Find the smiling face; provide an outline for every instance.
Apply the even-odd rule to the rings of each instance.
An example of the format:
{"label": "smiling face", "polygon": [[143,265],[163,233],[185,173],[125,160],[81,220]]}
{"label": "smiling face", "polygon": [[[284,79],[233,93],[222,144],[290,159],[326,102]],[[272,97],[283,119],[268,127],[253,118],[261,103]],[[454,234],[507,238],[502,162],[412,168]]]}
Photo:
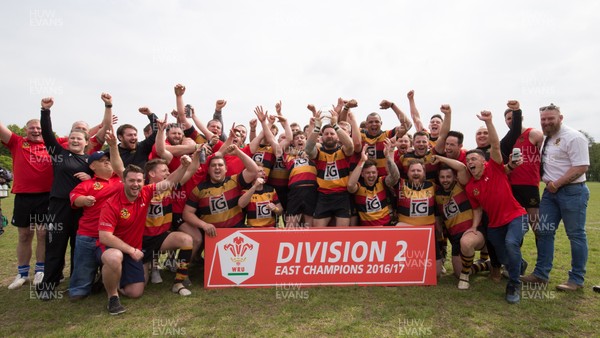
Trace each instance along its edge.
{"label": "smiling face", "polygon": [[126,149],[133,150],[135,150],[137,146],[138,139],[137,138],[137,132],[135,129],[131,128],[125,128],[122,135],[118,136],[120,143],[121,141],[121,146]]}
{"label": "smiling face", "polygon": [[217,120],[212,120],[208,123],[207,127],[212,133],[218,136],[221,136],[222,131],[222,127],[220,122]]}
{"label": "smiling face", "polygon": [[369,114],[366,120],[366,128],[369,134],[374,135],[378,134],[381,130],[382,123],[379,115],[375,113],[370,113],[372,114]]}
{"label": "smiling face", "polygon": [[77,154],[84,154],[85,150],[85,146],[86,147],[88,143],[86,139],[86,135],[82,132],[78,131],[74,131],[69,134],[68,147],[70,152]]}
{"label": "smiling face", "polygon": [[179,127],[172,126],[168,131],[167,134],[167,139],[170,145],[178,145],[182,144],[183,139],[184,135],[182,129]]}
{"label": "smiling face", "polygon": [[128,172],[124,179],[124,187],[125,193],[128,199],[132,201],[138,197],[140,191],[144,184],[144,177],[143,173],[133,172]]}
{"label": "smiling face", "polygon": [[439,174],[438,178],[441,185],[445,191],[450,191],[452,188],[455,182],[456,177],[455,176],[453,170],[449,168],[445,168],[440,170],[439,169]]}
{"label": "smiling face", "polygon": [[43,142],[43,140],[41,132],[41,125],[39,120],[32,120],[27,123],[26,128],[26,136],[27,140],[34,142]]}
{"label": "smiling face", "polygon": [[420,157],[425,156],[428,150],[428,144],[429,144],[427,136],[423,135],[416,135],[414,139],[413,146],[414,146],[415,154]]}
{"label": "smiling face", "polygon": [[449,136],[446,138],[445,147],[445,151],[446,157],[453,159],[458,159],[459,157],[462,146],[459,142],[458,138],[454,136]]}
{"label": "smiling face", "polygon": [[151,183],[158,183],[165,180],[169,175],[170,174],[169,170],[168,165],[160,163],[162,164],[157,164],[152,170],[148,172],[149,179]]}
{"label": "smiling face", "polygon": [[305,149],[306,141],[306,135],[302,133],[303,134],[298,134],[294,136],[293,141],[293,146],[298,150],[303,150]]}
{"label": "smiling face", "polygon": [[363,178],[364,182],[367,186],[373,186],[377,180],[378,176],[377,166],[373,163],[368,164],[370,165],[365,165],[362,170],[361,173],[361,177]]}
{"label": "smiling face", "polygon": [[467,154],[466,159],[467,168],[468,168],[471,174],[475,179],[479,179],[481,176],[483,172],[485,164],[485,156],[484,158],[481,154],[474,152],[476,153],[471,153]]}
{"label": "smiling face", "polygon": [[560,129],[561,124],[563,119],[563,115],[558,110],[552,109],[547,109],[540,112],[540,121],[543,132],[545,136],[551,136],[557,133]]}
{"label": "smiling face", "polygon": [[110,161],[108,157],[109,156],[104,155],[99,159],[95,161],[92,162],[89,166],[96,176],[106,178],[104,177],[109,177],[112,175],[113,171]]}
{"label": "smiling face", "polygon": [[329,127],[322,131],[322,142],[323,146],[327,149],[332,149],[336,147],[338,142],[338,136],[336,132],[332,127]]}
{"label": "smiling face", "polygon": [[486,127],[481,127],[477,130],[476,135],[476,143],[478,148],[480,148],[485,147],[489,145],[489,136],[488,131]]}
{"label": "smiling face", "polygon": [[227,169],[223,158],[212,158],[210,164],[209,163],[208,174],[210,179],[212,183],[218,183],[223,181],[226,177],[226,173]]}
{"label": "smiling face", "polygon": [[437,138],[439,135],[441,128],[442,122],[443,122],[440,118],[436,117],[434,117],[430,120],[429,125],[429,127],[430,135],[435,138]]}
{"label": "smiling face", "polygon": [[413,184],[419,184],[424,182],[425,178],[425,171],[424,167],[422,163],[414,163],[409,166],[407,173],[408,178],[410,183]]}

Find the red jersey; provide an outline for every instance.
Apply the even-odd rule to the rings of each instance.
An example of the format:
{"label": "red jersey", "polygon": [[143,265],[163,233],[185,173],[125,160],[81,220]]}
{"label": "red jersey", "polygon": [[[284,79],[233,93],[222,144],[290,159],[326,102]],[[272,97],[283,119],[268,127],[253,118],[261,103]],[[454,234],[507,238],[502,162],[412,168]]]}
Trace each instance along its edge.
{"label": "red jersey", "polygon": [[526,185],[539,187],[541,158],[540,150],[531,142],[529,137],[532,129],[530,128],[519,136],[513,147],[521,149],[523,164],[511,171],[509,175],[509,181],[511,185]]}
{"label": "red jersey", "polygon": [[71,206],[77,208],[73,203],[78,197],[85,196],[93,196],[96,200],[93,206],[83,208],[83,214],[79,221],[79,225],[77,233],[79,235],[98,238],[98,223],[102,209],[106,201],[118,192],[123,186],[118,175],[114,174],[108,180],[94,176],[92,179],[82,182],[73,189],[69,195]]}
{"label": "red jersey", "polygon": [[492,160],[488,160],[485,164],[483,173],[479,181],[472,177],[465,188],[473,209],[480,207],[487,213],[489,220],[488,226],[491,228],[500,227],[510,223],[513,219],[526,214],[525,209],[514,199],[508,178],[504,171],[504,166]]}
{"label": "red jersey", "polygon": [[139,193],[138,197],[132,202],[128,200],[125,194],[123,184],[119,184],[120,190],[117,194],[110,198],[104,206],[101,211],[98,230],[103,231],[110,232],[127,244],[139,250],[142,250],[142,241],[148,209],[151,200],[156,190],[156,185],[154,184],[144,186]]}
{"label": "red jersey", "polygon": [[32,142],[21,136],[12,133],[8,143],[5,144],[12,154],[14,178],[11,192],[14,194],[19,193],[43,193],[50,192],[53,180],[53,170],[51,158],[45,146],[44,142]]}
{"label": "red jersey", "polygon": [[[177,169],[180,165],[181,161],[180,160],[180,156],[173,156],[171,162],[167,165],[171,173]],[[156,145],[155,144],[152,146],[152,150],[148,157],[148,160],[156,159],[157,158],[161,158],[158,154],[156,149]],[[166,146],[171,144],[167,141],[165,141]]]}

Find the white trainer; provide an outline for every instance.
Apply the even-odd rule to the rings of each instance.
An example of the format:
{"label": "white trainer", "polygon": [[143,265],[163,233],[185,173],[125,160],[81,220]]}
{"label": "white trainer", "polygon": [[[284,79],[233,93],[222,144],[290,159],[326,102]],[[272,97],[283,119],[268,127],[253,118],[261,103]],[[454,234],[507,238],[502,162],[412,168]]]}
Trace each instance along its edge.
{"label": "white trainer", "polygon": [[151,274],[151,282],[154,284],[158,284],[163,282],[162,278],[158,269],[152,269]]}
{"label": "white trainer", "polygon": [[43,281],[44,273],[44,272],[39,271],[41,272],[36,272],[34,276],[33,284],[34,286],[38,286]]}
{"label": "white trainer", "polygon": [[18,273],[16,277],[14,280],[8,287],[9,290],[14,290],[19,288],[23,286],[28,280],[28,278],[27,277],[23,277],[19,274]]}

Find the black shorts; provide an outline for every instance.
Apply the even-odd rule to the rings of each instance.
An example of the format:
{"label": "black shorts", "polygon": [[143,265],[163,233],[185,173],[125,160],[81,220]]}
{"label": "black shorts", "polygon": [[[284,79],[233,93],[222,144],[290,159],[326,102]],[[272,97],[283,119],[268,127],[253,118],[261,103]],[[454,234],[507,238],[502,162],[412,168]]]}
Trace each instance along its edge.
{"label": "black shorts", "polygon": [[522,207],[526,208],[539,208],[540,202],[540,197],[539,188],[535,186],[525,185],[511,185],[513,195]]}
{"label": "black shorts", "polygon": [[182,213],[172,213],[172,219],[170,231],[178,231],[180,226],[184,223],[184,221],[182,217]]}
{"label": "black shorts", "polygon": [[278,196],[280,202],[284,210],[287,210],[288,204],[288,198],[289,190],[287,186],[283,187],[274,187],[275,190]]}
{"label": "black shorts", "polygon": [[346,218],[350,218],[351,212],[350,194],[347,192],[328,194],[318,192],[317,203],[314,214],[313,218],[320,219],[330,217]]}
{"label": "black shorts", "polygon": [[165,232],[155,236],[144,236],[142,244],[142,251],[144,254],[143,262],[146,263],[153,261],[157,262],[160,254],[160,248],[164,242],[171,232],[166,230]]}
{"label": "black shorts", "polygon": [[299,187],[291,188],[288,193],[288,201],[286,211],[286,215],[296,215],[300,214],[313,215],[314,213],[317,201],[317,194],[318,194],[316,186],[301,186]]}
{"label": "black shorts", "polygon": [[[122,269],[121,274],[120,283],[119,287],[122,288],[127,285],[137,283],[141,283],[145,282],[144,270],[143,261],[136,261],[128,254],[123,253]],[[96,247],[96,260],[100,266],[102,266],[102,262],[101,258],[105,250],[102,250],[102,247]],[[110,249],[107,246],[106,249]]]}
{"label": "black shorts", "polygon": [[14,210],[11,224],[17,227],[22,228],[30,227],[30,223],[39,224],[47,223],[47,218],[49,203],[49,193],[16,193],[14,201]]}
{"label": "black shorts", "polygon": [[[461,232],[461,233],[454,235],[450,235],[449,238],[450,242],[452,246],[452,256],[459,256],[461,251],[460,248],[460,241],[464,233],[465,232]],[[485,243],[486,235],[487,231],[485,231],[484,227],[480,226],[477,229],[477,231],[481,232],[484,237],[484,245]]]}

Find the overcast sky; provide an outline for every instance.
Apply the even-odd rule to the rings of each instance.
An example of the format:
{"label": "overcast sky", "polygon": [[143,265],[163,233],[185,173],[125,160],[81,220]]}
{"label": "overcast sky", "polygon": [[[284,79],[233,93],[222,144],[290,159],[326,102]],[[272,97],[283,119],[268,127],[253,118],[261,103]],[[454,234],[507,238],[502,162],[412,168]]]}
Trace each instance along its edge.
{"label": "overcast sky", "polygon": [[[16,1],[5,3],[0,14],[1,41],[0,54],[1,123],[23,125],[30,118],[39,117],[40,98],[53,95],[56,101],[51,114],[58,134],[67,134],[72,121],[83,119],[93,124],[100,122],[103,106],[100,95],[104,90],[113,95],[114,111],[121,123],[132,123],[141,129],[147,120],[136,111],[139,106],[148,105],[157,115],[170,111],[175,105],[173,87],[177,82],[186,85],[185,101],[194,105],[207,122],[218,98],[229,100],[223,114],[227,129],[233,122],[247,124],[255,105],[264,105],[272,113],[276,100],[283,100],[283,114],[303,125],[308,121],[307,103],[323,107],[335,102],[338,97],[358,99],[359,107],[354,111],[360,119],[377,109],[381,99],[392,100],[408,114],[406,94],[412,88],[424,121],[439,111],[440,104],[447,103],[453,107],[453,129],[465,132],[465,148],[475,147],[474,132],[481,124],[474,115],[482,109],[492,110],[500,135],[507,131],[502,115],[507,99],[517,99],[522,103],[526,125],[539,128],[538,108],[551,102],[560,106],[568,126],[587,131],[600,142],[599,59],[600,1],[357,1],[353,0],[335,1],[163,1],[62,1],[57,4],[46,1]],[[382,112],[385,130],[398,123],[390,109]]]}

